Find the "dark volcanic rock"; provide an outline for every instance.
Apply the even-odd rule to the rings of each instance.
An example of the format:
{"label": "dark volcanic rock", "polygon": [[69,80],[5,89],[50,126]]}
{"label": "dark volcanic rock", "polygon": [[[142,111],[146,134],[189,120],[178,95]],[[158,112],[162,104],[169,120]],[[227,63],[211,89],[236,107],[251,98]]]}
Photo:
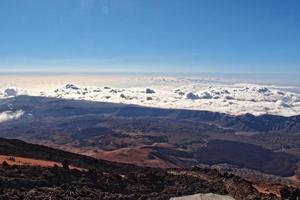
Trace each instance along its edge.
{"label": "dark volcanic rock", "polygon": [[202,163],[215,164],[226,163],[239,166],[240,167],[245,167],[267,173],[282,176],[293,176],[297,167],[297,162],[300,160],[297,157],[286,153],[274,152],[259,146],[251,144],[230,141],[222,140],[215,140],[210,142],[209,142],[206,148],[201,148],[195,153],[198,161]]}

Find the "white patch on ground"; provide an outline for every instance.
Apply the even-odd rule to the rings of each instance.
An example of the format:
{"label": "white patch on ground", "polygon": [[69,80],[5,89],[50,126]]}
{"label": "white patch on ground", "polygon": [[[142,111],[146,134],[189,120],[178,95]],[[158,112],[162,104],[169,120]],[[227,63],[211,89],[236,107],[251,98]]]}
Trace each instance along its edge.
{"label": "white patch on ground", "polygon": [[12,120],[16,120],[20,118],[24,113],[24,111],[20,110],[18,110],[14,112],[12,111],[5,111],[0,113],[0,123]]}
{"label": "white patch on ground", "polygon": [[209,193],[207,194],[198,194],[192,195],[181,197],[176,197],[169,199],[172,200],[235,200],[235,199],[229,196],[225,195],[219,195],[217,194]]}
{"label": "white patch on ground", "polygon": [[[81,82],[81,84],[65,83],[60,82],[55,85],[52,81],[48,87],[44,80],[43,87],[39,87],[37,83],[34,86],[24,89],[20,87],[8,88],[4,88],[0,89],[0,98],[8,98],[17,95],[27,95],[51,97],[71,99],[118,103],[133,104],[144,106],[164,108],[204,110],[226,113],[234,115],[249,113],[256,115],[267,114],[281,115],[285,116],[300,115],[300,94],[287,87],[266,86],[251,84],[228,84],[194,79],[190,79],[166,77],[158,77],[136,78],[130,77],[127,79],[123,78],[114,80],[114,82],[120,80],[119,84],[126,80],[132,84],[116,85],[112,86],[103,82],[96,84],[95,79],[91,82]],[[94,83],[94,86],[88,86],[88,83]]]}

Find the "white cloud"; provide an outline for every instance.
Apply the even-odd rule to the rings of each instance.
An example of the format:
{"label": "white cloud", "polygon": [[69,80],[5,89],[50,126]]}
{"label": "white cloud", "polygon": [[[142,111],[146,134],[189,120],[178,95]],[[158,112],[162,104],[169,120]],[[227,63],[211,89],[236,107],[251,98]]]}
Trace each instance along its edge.
{"label": "white cloud", "polygon": [[20,110],[18,110],[14,112],[12,111],[5,111],[1,113],[0,114],[0,123],[7,121],[14,120],[16,120],[20,118],[24,113],[24,111]]}
{"label": "white cloud", "polygon": [[[24,87],[24,81],[18,83],[14,83],[18,95],[24,95],[52,97],[60,98],[107,102],[131,104],[146,106],[166,108],[204,110],[226,113],[236,115],[250,113],[255,115],[268,114],[291,116],[300,114],[300,92],[294,92],[290,88],[278,86],[243,83],[238,83],[234,84],[230,83],[224,83],[219,81],[202,79],[191,79],[176,77],[134,76],[93,76],[81,77],[73,76],[67,77],[44,79],[38,79],[33,83],[30,79],[26,89],[19,88],[18,85]],[[5,86],[0,93],[0,98],[8,98],[5,92]],[[69,84],[65,85],[66,81],[70,83],[79,84],[77,85]],[[156,93],[149,94],[152,90]],[[148,93],[146,88],[151,89]]]}

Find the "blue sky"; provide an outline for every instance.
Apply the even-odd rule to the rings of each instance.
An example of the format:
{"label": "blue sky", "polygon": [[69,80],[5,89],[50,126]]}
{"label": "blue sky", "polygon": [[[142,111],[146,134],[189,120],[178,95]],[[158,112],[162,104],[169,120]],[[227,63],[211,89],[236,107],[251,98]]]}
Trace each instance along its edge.
{"label": "blue sky", "polygon": [[259,73],[300,73],[300,0],[295,0],[0,0],[0,71],[4,72],[17,71],[38,71],[121,72],[182,72]]}

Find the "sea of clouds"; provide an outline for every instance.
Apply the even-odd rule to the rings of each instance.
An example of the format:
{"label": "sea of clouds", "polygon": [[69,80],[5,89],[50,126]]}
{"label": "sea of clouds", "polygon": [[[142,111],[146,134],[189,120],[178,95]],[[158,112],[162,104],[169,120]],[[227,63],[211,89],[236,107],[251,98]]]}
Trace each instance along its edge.
{"label": "sea of clouds", "polygon": [[149,78],[146,80],[140,80],[145,84],[140,86],[113,87],[108,85],[94,86],[81,85],[70,83],[57,85],[53,90],[46,87],[34,91],[29,88],[13,87],[9,87],[0,89],[0,98],[10,98],[19,95],[27,95],[51,97],[82,100],[131,104],[154,107],[165,108],[204,110],[226,113],[234,115],[249,113],[256,115],[267,114],[281,115],[285,116],[300,115],[300,95],[295,88],[258,85],[258,84],[225,83],[203,80],[194,80],[179,78],[165,78]]}

